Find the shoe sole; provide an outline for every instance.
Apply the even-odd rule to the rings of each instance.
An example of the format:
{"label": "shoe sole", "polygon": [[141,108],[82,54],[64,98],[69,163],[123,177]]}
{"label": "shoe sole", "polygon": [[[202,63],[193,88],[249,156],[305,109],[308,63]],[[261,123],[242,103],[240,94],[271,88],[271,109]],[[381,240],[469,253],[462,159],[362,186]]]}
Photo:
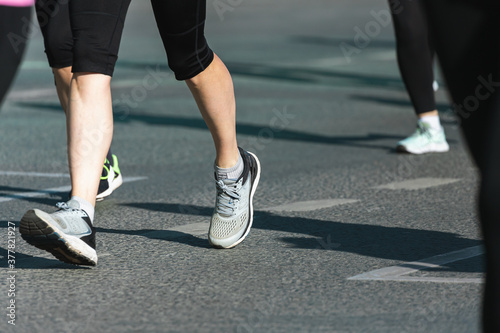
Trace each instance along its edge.
{"label": "shoe sole", "polygon": [[114,178],[110,185],[110,187],[105,191],[101,193],[96,196],[96,201],[101,201],[106,197],[112,194],[114,190],[115,190],[122,185],[123,181],[123,178],[121,174],[120,174],[115,178]]}
{"label": "shoe sole", "polygon": [[245,239],[249,233],[253,222],[253,197],[259,183],[261,171],[261,167],[260,162],[256,155],[252,153],[247,151],[247,153],[253,157],[257,165],[257,173],[253,182],[251,186],[250,192],[249,205],[249,214],[250,212],[249,222],[245,231],[243,235],[234,243],[228,246],[222,246],[217,244],[213,244],[209,237],[209,244],[215,248],[224,249],[229,249],[234,247],[241,243]]}
{"label": "shoe sole", "polygon": [[448,152],[449,150],[449,145],[447,144],[432,144],[423,149],[409,149],[405,146],[401,145],[397,146],[396,150],[399,152],[404,152],[417,155],[428,153],[439,153]]}
{"label": "shoe sole", "polygon": [[34,246],[50,253],[56,258],[63,262],[76,265],[96,266],[97,262],[97,254],[95,250],[83,241],[77,237],[65,234],[49,221],[45,219],[37,214],[38,210],[30,210],[21,218],[19,229],[22,237],[25,241]]}

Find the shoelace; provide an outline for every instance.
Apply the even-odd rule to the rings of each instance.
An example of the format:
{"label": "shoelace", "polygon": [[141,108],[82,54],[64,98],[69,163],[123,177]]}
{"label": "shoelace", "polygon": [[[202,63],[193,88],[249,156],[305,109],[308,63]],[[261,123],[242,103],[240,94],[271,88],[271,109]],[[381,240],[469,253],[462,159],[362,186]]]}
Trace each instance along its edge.
{"label": "shoelace", "polygon": [[75,209],[71,207],[66,203],[68,202],[58,202],[57,204],[56,202],[56,207],[60,209],[52,214],[59,214],[63,213],[66,214],[70,213],[73,215],[81,216],[80,215],[80,209]]}
{"label": "shoelace", "polygon": [[429,128],[428,128],[423,125],[419,123],[418,122],[416,132],[411,136],[413,137],[417,137],[421,135],[424,135],[428,137],[431,137],[432,135],[430,132]]}
{"label": "shoelace", "polygon": [[241,181],[230,184],[226,184],[223,180],[216,181],[216,185],[218,189],[218,204],[216,208],[217,213],[229,216],[233,215],[236,208],[235,204],[239,202],[240,198],[239,191],[241,187]]}
{"label": "shoelace", "polygon": [[69,205],[65,202],[58,202],[57,204],[56,202],[56,207],[60,209],[66,210],[70,209]]}

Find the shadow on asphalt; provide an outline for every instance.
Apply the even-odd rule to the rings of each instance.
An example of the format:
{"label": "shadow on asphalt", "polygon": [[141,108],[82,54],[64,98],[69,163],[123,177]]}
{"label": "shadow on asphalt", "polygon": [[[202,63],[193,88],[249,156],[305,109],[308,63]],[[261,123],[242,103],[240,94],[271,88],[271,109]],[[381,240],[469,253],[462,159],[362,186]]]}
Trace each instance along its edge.
{"label": "shadow on asphalt", "polygon": [[[263,211],[256,211],[252,229],[258,229],[285,232],[305,235],[281,237],[279,241],[286,243],[291,248],[355,253],[363,256],[402,261],[413,261],[482,244],[480,240],[462,238],[456,234],[445,232],[366,224],[361,224],[310,219],[301,217],[289,217]],[[210,217],[214,208],[194,205],[166,204],[158,203],[128,203],[123,205],[147,210],[178,214],[196,215]],[[208,248],[207,241],[182,232],[164,231],[158,230],[151,238],[170,240],[193,246]],[[448,270],[458,272],[474,272],[480,273],[484,270],[478,265],[463,267],[459,265],[452,266],[448,265]],[[114,230],[113,232],[140,235],[154,230]],[[101,229],[104,233],[107,229]]]}
{"label": "shadow on asphalt", "polygon": [[[402,107],[409,108],[413,109],[413,105],[409,99],[399,99],[387,98],[376,96],[354,95],[350,95],[351,99],[361,101],[372,102],[380,104]],[[454,113],[453,109],[451,107],[448,103],[437,103],[436,106],[439,111],[440,118],[440,122],[444,125],[455,126],[459,126],[460,124],[458,117]],[[454,140],[447,139],[448,143],[455,143],[458,141]]]}
{"label": "shadow on asphalt", "polygon": [[[296,35],[289,38],[291,43],[294,44],[298,43],[314,45],[337,46],[342,43],[352,44],[353,42],[352,38],[350,39],[345,39],[332,37],[314,36]],[[396,52],[396,45],[395,40],[386,40],[372,39],[370,42],[370,47],[377,48],[387,48],[394,49],[394,52]]]}
{"label": "shadow on asphalt", "polygon": [[[365,135],[355,136],[328,136],[287,129],[273,132],[273,139],[328,144],[363,148],[380,149],[385,151],[394,152],[393,144],[389,145],[377,144],[373,142],[381,140],[399,141],[405,138],[404,136],[379,133],[369,133]],[[169,115],[150,114],[140,113],[129,113],[125,115],[115,115],[115,123],[139,122],[154,126],[169,126],[190,128],[208,130],[204,120],[200,118],[188,118]],[[263,134],[261,131],[269,127],[269,125],[261,125],[238,122],[236,126],[238,135],[245,135],[258,137]],[[61,106],[54,104],[24,103],[17,103],[21,106],[54,111],[59,111]]]}
{"label": "shadow on asphalt", "polygon": [[119,234],[128,235],[141,236],[152,239],[164,240],[168,241],[172,241],[195,247],[205,248],[207,249],[211,248],[207,242],[207,240],[185,233],[177,231],[166,230],[144,229],[129,230],[117,229],[113,229],[97,227],[96,230],[97,233],[104,233]]}
{"label": "shadow on asphalt", "polygon": [[[343,71],[336,71],[305,67],[301,68],[296,66],[279,66],[262,63],[245,63],[226,61],[224,62],[232,76],[242,76],[277,80],[302,83],[317,84],[323,85],[359,87],[366,86],[380,88],[386,88],[400,90],[405,88],[400,77],[388,77],[362,74]],[[172,72],[166,64],[137,62],[122,60],[117,63],[117,67],[142,70],[151,67],[163,72]]]}
{"label": "shadow on asphalt", "polygon": [[145,210],[161,212],[172,213],[176,213],[186,215],[206,216],[210,217],[214,211],[214,207],[208,207],[193,205],[178,204],[160,203],[123,203],[122,206],[144,209]]}
{"label": "shadow on asphalt", "polygon": [[[56,202],[69,200],[69,196],[68,192],[46,192],[49,197],[28,197],[21,195],[16,195],[16,193],[10,193],[8,192],[27,193],[37,192],[44,193],[44,191],[39,189],[22,188],[5,186],[0,186],[0,198],[9,198],[17,200],[29,202],[51,206],[54,206]],[[1,229],[4,226],[0,226]]]}
{"label": "shadow on asphalt", "polygon": [[[350,95],[350,98],[355,100],[368,102],[372,102],[380,104],[396,106],[407,107],[413,108],[411,101],[408,99],[399,99],[389,98],[377,96],[355,95]],[[442,113],[446,110],[451,110],[449,103],[437,103],[436,106],[438,110]]]}
{"label": "shadow on asphalt", "polygon": [[[24,254],[13,249],[10,251],[15,251],[9,253],[7,249],[3,247],[0,247],[0,268],[9,268],[9,261],[7,260],[14,260],[14,262],[10,262],[14,264],[14,268],[9,271],[14,271],[18,269],[90,269],[90,267],[73,265],[64,263],[55,258],[47,259],[49,258],[37,257]],[[0,221],[0,228],[4,230],[5,239],[7,239],[7,231],[8,221]],[[18,233],[16,238],[16,242],[23,241]],[[19,222],[16,221],[16,234],[18,231]]]}
{"label": "shadow on asphalt", "polygon": [[[293,216],[284,216],[264,211],[256,211],[252,229],[269,230],[290,233],[291,235],[278,238],[277,241],[284,243],[290,248],[353,253],[368,257],[401,261],[405,262],[419,260],[441,254],[483,244],[478,240],[463,238],[455,234],[446,232],[366,224],[319,220]],[[147,229],[124,230],[98,227],[95,231],[102,233],[132,235],[180,243],[190,246],[209,249],[210,247],[206,239],[178,231]],[[126,203],[121,205],[152,211],[188,215],[205,216],[209,218],[213,211],[212,207],[192,205],[161,203]],[[54,258],[53,260],[16,253],[16,268],[24,268],[37,269],[43,268],[60,269],[73,269],[77,266],[62,263]],[[483,273],[483,268],[475,260],[474,264],[464,265],[448,265],[440,271]],[[1,262],[0,267],[7,267],[7,250],[0,247],[0,254],[5,258]],[[6,229],[7,221],[0,221],[1,229]]]}
{"label": "shadow on asphalt", "polygon": [[399,77],[390,77],[370,75],[366,75],[352,72],[327,70],[305,67],[281,67],[273,65],[249,63],[226,62],[226,65],[233,76],[242,76],[304,83],[346,87],[372,87],[399,90],[404,88],[402,81]]}

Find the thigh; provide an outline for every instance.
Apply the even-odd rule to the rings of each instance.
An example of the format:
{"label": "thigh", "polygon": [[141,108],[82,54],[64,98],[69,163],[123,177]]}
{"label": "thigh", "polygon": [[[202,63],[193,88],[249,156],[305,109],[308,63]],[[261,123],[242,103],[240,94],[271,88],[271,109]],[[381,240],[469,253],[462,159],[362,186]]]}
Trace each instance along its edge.
{"label": "thigh", "polygon": [[206,16],[206,0],[151,0],[156,20],[161,34],[178,34],[187,32],[204,23]]}

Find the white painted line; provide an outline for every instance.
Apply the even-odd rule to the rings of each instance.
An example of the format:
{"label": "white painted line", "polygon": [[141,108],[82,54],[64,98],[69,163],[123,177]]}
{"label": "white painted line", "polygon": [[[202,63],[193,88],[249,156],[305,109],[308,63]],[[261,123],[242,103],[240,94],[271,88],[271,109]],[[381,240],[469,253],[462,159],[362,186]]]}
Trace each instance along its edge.
{"label": "white painted line", "polygon": [[[303,67],[324,68],[330,68],[336,66],[344,66],[348,64],[348,60],[344,57],[325,57],[323,58],[310,59],[302,62],[295,62],[276,63],[276,65],[297,66]],[[378,52],[371,52],[365,57],[358,61],[359,60],[355,57],[349,60],[352,62],[360,62],[367,58],[373,60],[380,60],[384,61],[389,60],[394,60],[396,57],[396,53],[393,51],[380,51]]]}
{"label": "white painted line", "polygon": [[140,235],[142,236],[155,238],[169,240],[174,239],[188,235],[196,236],[203,235],[207,234],[209,229],[209,223],[203,222],[201,223],[196,223],[178,226],[164,230],[157,230],[148,232]]}
{"label": "white painted line", "polygon": [[311,211],[319,209],[327,208],[340,205],[354,203],[360,200],[348,199],[327,199],[325,200],[304,201],[286,204],[262,209],[264,211],[287,211],[298,212]]}
{"label": "white painted line", "polygon": [[462,179],[440,178],[418,178],[416,179],[403,181],[399,182],[395,182],[375,187],[373,188],[377,189],[403,190],[415,190],[422,189],[454,183],[459,181]]}
{"label": "white painted line", "polygon": [[[395,278],[373,279],[369,279],[372,280],[384,281],[407,282],[423,282],[444,283],[451,283],[474,284],[481,284],[485,281],[481,278],[454,278],[432,277],[412,277],[403,276]],[[354,280],[356,279],[351,279]]]}
{"label": "white painted line", "polygon": [[70,176],[69,174],[61,173],[48,173],[30,172],[10,171],[0,171],[0,176],[20,176],[39,177],[60,178],[69,178]]}
{"label": "white painted line", "polygon": [[178,226],[173,228],[167,229],[171,231],[176,231],[186,233],[193,235],[198,235],[205,234],[208,232],[209,228],[209,223],[205,222],[200,222],[202,223],[195,223],[186,225]]}
{"label": "white painted line", "polygon": [[133,182],[137,181],[144,180],[148,179],[148,177],[141,176],[139,177],[124,177],[123,180],[124,183]]}
{"label": "white painted line", "polygon": [[[25,60],[27,61],[23,61],[21,65],[21,69],[26,70],[31,70],[35,69],[37,70],[41,69],[42,70],[46,70],[50,69],[49,65],[47,61],[37,60],[38,61],[29,60]],[[56,90],[54,89],[53,89],[54,91]]]}
{"label": "white painted line", "polygon": [[11,194],[3,195],[0,196],[0,203],[7,202],[14,200],[24,199],[29,198],[40,197],[44,196],[48,194],[51,194],[63,192],[68,192],[71,190],[71,186],[67,185],[65,186],[57,187],[45,189],[37,191],[29,192],[20,192]]}
{"label": "white painted line", "polygon": [[396,58],[396,52],[392,51],[380,51],[382,52],[375,53],[371,53],[369,57],[368,58],[372,60],[380,60],[384,61],[389,60],[395,60]]}
{"label": "white painted line", "polygon": [[304,63],[302,63],[302,66],[307,67],[313,67],[328,68],[336,66],[344,66],[348,63],[346,58],[344,57],[326,57],[328,58],[313,59],[308,61]]}
{"label": "white painted line", "polygon": [[405,276],[424,269],[434,268],[438,268],[446,264],[482,255],[484,252],[483,246],[475,246],[464,249],[416,261],[403,263],[398,265],[375,270],[348,278],[348,280],[368,280],[391,281],[431,282],[452,283],[482,283],[482,279],[478,278],[457,278],[421,277],[411,277]]}
{"label": "white painted line", "polygon": [[[63,186],[45,189],[29,192],[21,192],[10,194],[4,195],[0,195],[0,203],[7,202],[14,200],[24,199],[29,198],[40,197],[44,196],[48,194],[53,194],[63,192],[68,192],[71,190],[71,186],[67,185]],[[147,177],[124,177],[123,181],[124,183],[137,181],[147,179]]]}
{"label": "white painted line", "polygon": [[[55,86],[48,88],[26,89],[13,90],[7,96],[9,100],[24,101],[30,99],[35,99],[43,97],[57,97]],[[131,87],[138,86],[143,84],[143,80],[136,79],[132,80],[113,81],[111,85],[112,88],[126,88]],[[47,62],[42,65],[36,64],[31,64],[30,69],[49,69]],[[23,62],[23,68],[25,68],[28,62]]]}
{"label": "white painted line", "polygon": [[48,97],[52,96],[57,97],[55,87],[53,88],[36,89],[28,90],[15,90],[10,93],[9,92],[8,98],[12,100],[12,99],[21,101],[26,100],[32,98]]}
{"label": "white painted line", "polygon": [[[7,96],[9,100],[19,101],[23,101],[31,99],[36,99],[46,97],[57,97],[56,90],[54,86],[53,88],[46,88],[23,90],[14,90],[10,92]],[[111,88],[124,88],[137,86],[142,84],[142,80],[126,80],[112,83]]]}
{"label": "white painted line", "polygon": [[439,255],[413,262],[408,262],[398,265],[372,271],[355,277],[359,279],[363,277],[374,278],[382,278],[387,276],[404,275],[413,273],[423,269],[433,268],[437,268],[445,264],[461,260],[463,260],[483,254],[483,250],[481,246],[476,246],[440,255]]}

